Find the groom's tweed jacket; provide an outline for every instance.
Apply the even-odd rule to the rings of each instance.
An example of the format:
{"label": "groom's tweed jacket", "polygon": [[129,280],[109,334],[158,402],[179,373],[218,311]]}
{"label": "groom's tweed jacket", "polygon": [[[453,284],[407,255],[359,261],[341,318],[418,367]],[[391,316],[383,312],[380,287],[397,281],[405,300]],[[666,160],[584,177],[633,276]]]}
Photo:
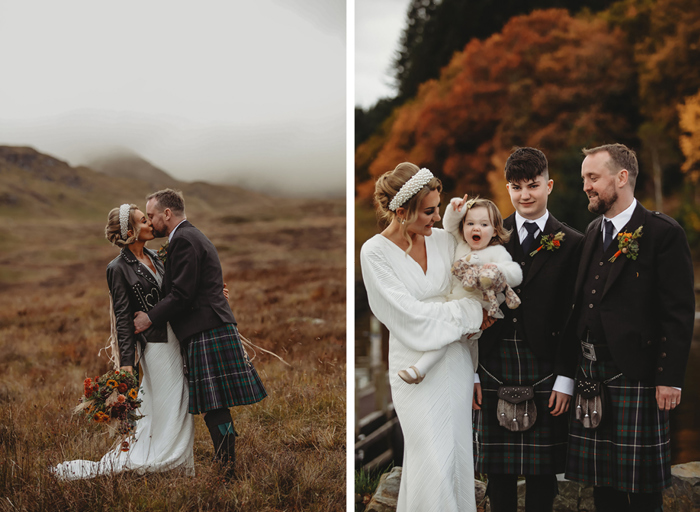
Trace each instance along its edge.
{"label": "groom's tweed jacket", "polygon": [[236,324],[235,318],[223,293],[224,288],[222,271],[217,251],[209,239],[188,221],[183,221],[176,230],[168,247],[163,286],[164,297],[148,314],[153,324],[163,324],[169,322],[181,343],[186,344],[188,339],[195,334],[220,327],[225,324]]}

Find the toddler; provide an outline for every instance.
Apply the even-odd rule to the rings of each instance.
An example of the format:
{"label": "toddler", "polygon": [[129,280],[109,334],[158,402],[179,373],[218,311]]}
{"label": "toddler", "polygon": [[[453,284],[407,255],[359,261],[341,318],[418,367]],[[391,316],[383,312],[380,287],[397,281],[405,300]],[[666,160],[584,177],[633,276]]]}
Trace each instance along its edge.
{"label": "toddler", "polygon": [[[512,261],[511,256],[503,245],[510,239],[510,232],[504,229],[502,216],[496,205],[490,200],[478,198],[465,201],[459,198],[452,199],[445,212],[443,223],[444,228],[458,239],[454,262],[461,259],[475,265],[496,267],[503,274],[508,285],[512,287],[520,284],[522,280],[522,271],[519,264]],[[424,352],[416,364],[397,373],[401,379],[410,384],[420,383],[429,370],[444,356],[447,346],[437,350]],[[452,285],[447,300],[454,300],[466,297],[470,297],[480,301],[487,308],[491,305],[484,301],[481,290],[465,289],[456,277],[452,276]],[[494,317],[502,318],[503,314],[499,309]],[[498,301],[503,302],[504,294],[498,293]],[[474,351],[473,360],[477,365],[476,351]],[[476,339],[481,335],[479,333],[471,338]]]}

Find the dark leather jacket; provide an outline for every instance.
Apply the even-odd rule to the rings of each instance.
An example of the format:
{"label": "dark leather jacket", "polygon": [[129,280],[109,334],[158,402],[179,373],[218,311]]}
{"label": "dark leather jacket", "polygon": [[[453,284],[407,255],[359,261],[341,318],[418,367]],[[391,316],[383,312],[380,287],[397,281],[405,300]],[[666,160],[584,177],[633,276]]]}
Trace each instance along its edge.
{"label": "dark leather jacket", "polygon": [[[165,324],[158,326],[154,325],[139,335],[135,335],[133,322],[135,312],[140,311],[149,312],[162,297],[161,290],[151,272],[140,263],[129,249],[123,248],[118,256],[108,264],[106,274],[116,320],[116,327],[120,356],[120,366],[133,366],[135,361],[136,347],[136,340],[141,341],[143,350],[146,342],[167,342],[167,332]],[[144,251],[154,260],[157,273],[162,276],[164,272],[164,267],[154,251],[144,247]]]}

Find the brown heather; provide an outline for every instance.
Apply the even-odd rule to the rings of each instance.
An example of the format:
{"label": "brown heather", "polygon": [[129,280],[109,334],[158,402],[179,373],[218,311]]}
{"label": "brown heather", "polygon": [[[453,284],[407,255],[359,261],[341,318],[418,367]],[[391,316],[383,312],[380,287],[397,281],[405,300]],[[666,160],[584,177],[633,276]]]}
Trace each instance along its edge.
{"label": "brown heather", "polygon": [[[46,469],[55,463],[78,458],[98,460],[111,445],[104,428],[70,413],[82,393],[82,379],[101,374],[110,367],[104,353],[98,358],[99,349],[106,344],[109,328],[106,265],[118,252],[102,238],[103,222],[90,220],[3,218],[0,228],[0,510],[42,511],[163,510],[319,511],[344,510],[346,489],[345,268],[345,201],[283,201],[278,202],[274,213],[263,213],[247,206],[216,214],[206,210],[190,212],[190,220],[210,237],[219,250],[233,310],[242,333],[257,344],[282,356],[292,365],[291,369],[270,356],[259,352],[254,361],[270,396],[257,405],[231,409],[239,436],[237,446],[237,481],[223,484],[211,463],[212,447],[202,417],[196,417],[195,455],[196,477],[187,477],[176,471],[142,476],[127,474],[74,482],[57,482]],[[161,239],[148,244],[157,250]]]}

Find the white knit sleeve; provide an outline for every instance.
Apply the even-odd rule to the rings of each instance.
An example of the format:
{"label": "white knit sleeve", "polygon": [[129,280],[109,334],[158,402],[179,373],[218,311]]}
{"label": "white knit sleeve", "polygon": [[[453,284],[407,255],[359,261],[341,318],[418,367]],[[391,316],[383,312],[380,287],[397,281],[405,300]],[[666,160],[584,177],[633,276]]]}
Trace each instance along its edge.
{"label": "white knit sleeve", "polygon": [[368,248],[366,244],[361,251],[360,258],[363,278],[372,312],[389,330],[398,339],[409,348],[420,352],[438,349],[460,339],[462,335],[474,333],[479,330],[483,318],[481,305],[475,300],[467,298],[449,302],[421,302],[412,295],[397,275],[383,252]]}
{"label": "white knit sleeve", "polygon": [[504,275],[508,284],[512,287],[520,285],[522,282],[523,277],[521,265],[513,261],[511,256],[505,247],[501,245],[488,247],[488,250],[492,251],[492,261]]}
{"label": "white knit sleeve", "polygon": [[459,224],[466,214],[467,208],[463,205],[461,211],[455,211],[451,203],[451,202],[447,204],[442,221],[443,228],[458,240],[463,240],[463,236],[459,229]]}

